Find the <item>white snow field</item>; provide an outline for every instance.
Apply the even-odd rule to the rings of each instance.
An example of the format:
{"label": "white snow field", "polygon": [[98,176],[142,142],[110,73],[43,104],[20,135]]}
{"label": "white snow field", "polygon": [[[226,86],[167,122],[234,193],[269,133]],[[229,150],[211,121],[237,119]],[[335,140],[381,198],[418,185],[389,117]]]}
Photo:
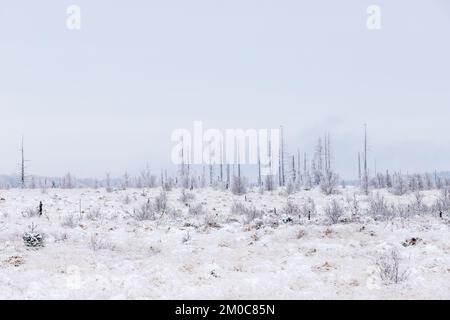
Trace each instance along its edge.
{"label": "white snow field", "polygon": [[[278,191],[261,193],[254,189],[245,196],[236,196],[227,191],[208,189],[194,190],[195,198],[187,204],[180,201],[181,189],[175,189],[167,193],[169,209],[153,214],[161,189],[132,189],[107,192],[103,189],[48,189],[45,194],[40,190],[0,190],[0,299],[450,299],[450,256],[449,217],[446,211],[442,218],[432,212],[404,211],[402,215],[387,219],[376,219],[367,212],[369,198],[376,196],[377,191],[372,191],[369,197],[361,194],[357,188],[347,187],[334,196],[323,196],[319,190],[300,191],[288,197]],[[22,237],[32,224],[37,226],[34,231],[45,235],[45,246],[34,248],[26,246]],[[337,224],[331,224],[324,210],[331,200],[336,198],[346,211]],[[389,203],[414,205],[415,195],[394,196],[381,189]],[[431,206],[440,196],[440,191],[423,191],[425,205]],[[295,207],[310,203],[308,197],[314,200],[317,212],[312,211],[310,221],[306,212]],[[352,215],[351,210],[354,192],[362,209]],[[248,208],[254,207],[265,212],[239,209],[232,210],[233,203],[241,203]],[[391,252],[398,252],[399,259],[390,262],[386,260]],[[43,202],[43,216],[35,216],[39,201]],[[291,212],[284,211],[288,198],[293,206]],[[149,200],[149,212],[139,212]],[[390,280],[382,275],[393,274]]]}

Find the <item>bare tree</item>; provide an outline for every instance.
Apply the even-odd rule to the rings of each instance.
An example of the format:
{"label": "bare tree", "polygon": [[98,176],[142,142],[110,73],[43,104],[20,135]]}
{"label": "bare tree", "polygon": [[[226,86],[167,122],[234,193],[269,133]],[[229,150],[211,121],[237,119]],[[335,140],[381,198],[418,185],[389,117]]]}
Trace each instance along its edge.
{"label": "bare tree", "polygon": [[292,181],[295,183],[297,179],[296,172],[295,161],[295,157],[296,156],[292,155],[292,166],[291,170]]}
{"label": "bare tree", "polygon": [[364,192],[367,196],[369,192],[368,188],[369,186],[368,167],[367,164],[367,126],[365,123],[364,128],[364,160],[363,158],[364,164],[364,174],[362,184],[363,193]]}
{"label": "bare tree", "polygon": [[361,186],[362,173],[361,170],[361,156],[359,151],[358,153],[358,177],[359,185]]}
{"label": "bare tree", "polygon": [[261,167],[260,150],[260,144],[259,137],[258,135],[257,142],[257,156],[258,174],[258,187],[261,187],[262,185]]}
{"label": "bare tree", "polygon": [[111,193],[109,192],[113,192],[112,191],[111,181],[110,174],[108,171],[106,174],[106,178],[105,182],[106,186],[106,192]]}
{"label": "bare tree", "polygon": [[230,172],[230,164],[227,164],[226,169],[227,178],[226,187],[228,190],[230,187],[230,183],[231,179]]}
{"label": "bare tree", "polygon": [[239,147],[238,145],[237,162],[237,177],[236,174],[233,178],[233,180],[231,188],[232,193],[238,195],[246,194],[247,190],[245,178],[241,177],[241,169],[240,158]]}
{"label": "bare tree", "polygon": [[22,135],[21,146],[21,154],[20,173],[20,184],[21,188],[25,188],[26,186],[26,174],[25,172],[26,168],[25,163],[26,161],[24,155],[24,138]]}
{"label": "bare tree", "polygon": [[125,190],[129,187],[130,183],[130,178],[128,172],[125,172],[123,178],[123,189]]}
{"label": "bare tree", "polygon": [[268,162],[269,160],[268,167],[269,172],[270,173],[265,176],[265,184],[264,186],[266,191],[272,191],[275,189],[275,185],[273,173],[272,151],[272,142],[270,137],[269,136],[267,140],[268,156]]}
{"label": "bare tree", "polygon": [[285,183],[285,151],[283,131],[283,126],[280,126],[280,145],[279,164],[279,185],[284,187]]}
{"label": "bare tree", "polygon": [[223,185],[223,161],[224,157],[223,152],[223,142],[221,139],[220,148],[220,181]]}

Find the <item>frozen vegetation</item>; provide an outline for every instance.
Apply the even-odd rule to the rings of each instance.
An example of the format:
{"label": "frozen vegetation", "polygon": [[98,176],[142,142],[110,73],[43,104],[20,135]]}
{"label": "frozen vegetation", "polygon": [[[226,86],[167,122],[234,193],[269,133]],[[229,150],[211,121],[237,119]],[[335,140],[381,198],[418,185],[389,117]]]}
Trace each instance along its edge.
{"label": "frozen vegetation", "polygon": [[[228,190],[220,186],[201,188],[181,188],[166,183],[165,187],[139,188],[114,187],[67,189],[56,188],[0,190],[0,298],[81,299],[326,299],[450,299],[450,198],[444,186],[426,188],[427,180],[416,177],[417,188],[401,180],[401,176],[390,177],[386,187],[386,177],[373,180],[368,195],[361,187],[337,187],[331,172],[322,184],[306,188],[288,184],[270,191],[254,186],[244,187],[241,180]],[[42,201],[42,215],[38,206]]]}

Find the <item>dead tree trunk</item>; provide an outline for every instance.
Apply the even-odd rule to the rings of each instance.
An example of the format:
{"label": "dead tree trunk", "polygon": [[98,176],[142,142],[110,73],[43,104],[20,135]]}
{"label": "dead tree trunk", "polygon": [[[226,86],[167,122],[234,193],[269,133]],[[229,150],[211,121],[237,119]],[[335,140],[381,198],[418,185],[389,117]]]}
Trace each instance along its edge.
{"label": "dead tree trunk", "polygon": [[21,156],[20,173],[20,180],[21,188],[25,188],[25,166],[24,149],[24,139],[22,135],[21,146]]}

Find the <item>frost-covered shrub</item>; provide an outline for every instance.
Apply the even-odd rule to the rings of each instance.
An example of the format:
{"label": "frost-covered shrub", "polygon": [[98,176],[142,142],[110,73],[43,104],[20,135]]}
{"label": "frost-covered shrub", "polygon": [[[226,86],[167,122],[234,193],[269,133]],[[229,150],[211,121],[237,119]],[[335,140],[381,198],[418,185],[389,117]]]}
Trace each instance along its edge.
{"label": "frost-covered shrub", "polygon": [[351,215],[352,215],[352,219],[354,219],[360,216],[361,210],[359,202],[356,196],[356,194],[354,194],[352,199],[348,201],[350,209]]}
{"label": "frost-covered shrub", "polygon": [[419,192],[421,191],[416,191],[414,194],[414,202],[413,207],[416,214],[420,214],[425,213],[428,211],[429,211],[429,207],[426,205],[425,205],[423,201],[424,197],[423,193]]}
{"label": "frost-covered shrub", "polygon": [[450,188],[448,187],[441,190],[441,199],[443,199],[447,201],[450,201]]}
{"label": "frost-covered shrub", "polygon": [[189,215],[200,215],[206,213],[206,211],[201,203],[197,203],[199,204],[194,204],[190,206],[188,211]]}
{"label": "frost-covered shrub", "polygon": [[45,235],[41,233],[36,231],[37,226],[33,224],[32,223],[29,227],[29,231],[24,233],[22,237],[22,238],[26,247],[37,248],[44,247],[45,245]]}
{"label": "frost-covered shrub", "polygon": [[448,189],[443,189],[442,188],[440,197],[436,200],[432,207],[432,211],[442,217],[443,214],[450,211],[450,193]]}
{"label": "frost-covered shrub", "polygon": [[188,203],[194,200],[195,198],[195,194],[191,192],[187,191],[185,190],[187,189],[183,189],[182,188],[181,193],[179,200],[180,201],[184,203]]}
{"label": "frost-covered shrub", "polygon": [[138,208],[133,210],[133,212],[131,215],[133,218],[139,221],[150,220],[155,220],[157,212],[161,216],[165,213],[169,212],[171,210],[168,206],[168,201],[166,192],[162,191],[158,197],[156,197],[153,203],[149,199]]}
{"label": "frost-covered shrub", "polygon": [[165,214],[172,219],[174,219],[174,220],[181,216],[182,212],[181,210],[173,208],[169,208],[167,212]]}
{"label": "frost-covered shrub", "polygon": [[392,205],[390,209],[394,211],[393,212],[392,216],[397,216],[404,219],[407,219],[411,217],[413,213],[413,207],[410,206],[412,205],[404,205],[400,204],[396,206]]}
{"label": "frost-covered shrub", "polygon": [[180,186],[183,190],[189,188],[191,185],[191,179],[189,175],[185,173],[183,173],[183,175],[179,178],[178,182],[178,186]]}
{"label": "frost-covered shrub", "polygon": [[171,191],[173,187],[173,183],[172,180],[169,179],[169,181],[164,182],[162,186],[162,187],[165,192],[169,192]]}
{"label": "frost-covered shrub", "polygon": [[130,204],[132,200],[130,196],[127,194],[123,199],[123,203],[126,205]]}
{"label": "frost-covered shrub", "polygon": [[95,221],[100,220],[102,216],[102,214],[100,210],[100,208],[96,207],[97,208],[92,208],[86,213],[86,217],[88,220]]}
{"label": "frost-covered shrub", "polygon": [[330,195],[336,192],[337,184],[338,186],[339,176],[331,170],[327,169],[322,176],[320,180],[320,187],[322,192],[326,195]]}
{"label": "frost-covered shrub", "polygon": [[393,249],[388,252],[377,259],[376,264],[378,271],[380,277],[383,282],[390,284],[397,284],[407,279],[408,275],[408,270],[401,270],[400,265],[400,261],[401,261],[399,252],[395,249]]}
{"label": "frost-covered shrub", "polygon": [[312,198],[308,198],[307,201],[302,204],[300,208],[300,214],[303,216],[308,218],[308,220],[310,220],[312,216],[316,214],[316,206],[314,201]]}
{"label": "frost-covered shrub", "polygon": [[368,213],[374,217],[376,219],[381,219],[386,220],[391,219],[395,217],[395,208],[392,206],[390,206],[383,196],[378,193],[377,193],[375,197],[371,197],[369,200],[369,206]]}
{"label": "frost-covered shrub", "polygon": [[394,174],[392,181],[392,185],[391,192],[392,193],[395,195],[399,195],[400,196],[405,194],[408,190],[408,185],[405,179],[401,173],[396,173],[398,174]]}
{"label": "frost-covered shrub", "polygon": [[300,214],[301,210],[299,206],[290,200],[289,199],[284,207],[283,206],[282,212],[288,215],[296,215]]}
{"label": "frost-covered shrub", "polygon": [[247,207],[241,203],[238,202],[234,202],[231,208],[232,213],[237,214],[244,216],[244,221],[245,223],[249,223],[256,219],[256,218],[260,218],[264,215],[263,211],[259,210],[258,210],[254,207]]}
{"label": "frost-covered shrub", "polygon": [[246,193],[247,193],[247,184],[245,178],[238,176],[234,176],[232,181],[231,188],[232,193],[236,195],[242,195]]}
{"label": "frost-covered shrub", "polygon": [[253,221],[262,217],[264,213],[260,210],[258,210],[254,207],[249,207],[248,209],[247,207],[244,213],[244,221],[245,223],[249,223]]}
{"label": "frost-covered shrub", "polygon": [[155,198],[154,205],[154,210],[159,213],[165,213],[168,209],[168,204],[167,193],[164,191],[162,191],[159,196]]}
{"label": "frost-covered shrub", "polygon": [[150,201],[150,198],[148,201],[144,203],[138,208],[133,210],[132,217],[137,220],[140,221],[151,220],[155,220],[155,211],[153,205]]}
{"label": "frost-covered shrub", "polygon": [[74,228],[76,226],[77,222],[77,221],[73,213],[66,214],[63,218],[61,225],[64,227]]}
{"label": "frost-covered shrub", "polygon": [[38,208],[27,208],[22,212],[22,216],[25,217],[31,218],[32,217],[39,216],[39,212]]}
{"label": "frost-covered shrub", "polygon": [[339,222],[339,220],[344,213],[344,209],[336,199],[333,199],[325,209],[325,213],[326,215],[330,220],[332,224],[335,224]]}
{"label": "frost-covered shrub", "polygon": [[243,214],[246,209],[245,205],[240,202],[234,202],[231,207],[231,212],[234,214]]}
{"label": "frost-covered shrub", "polygon": [[189,231],[187,231],[185,235],[183,235],[182,239],[182,243],[185,244],[191,240],[191,236]]}
{"label": "frost-covered shrub", "polygon": [[94,234],[92,234],[89,240],[89,247],[94,251],[106,249],[114,249],[114,247],[112,243],[108,241],[103,237],[96,233]]}
{"label": "frost-covered shrub", "polygon": [[291,179],[290,179],[287,184],[285,190],[286,195],[290,195],[294,193],[296,190],[295,184],[293,180]]}

